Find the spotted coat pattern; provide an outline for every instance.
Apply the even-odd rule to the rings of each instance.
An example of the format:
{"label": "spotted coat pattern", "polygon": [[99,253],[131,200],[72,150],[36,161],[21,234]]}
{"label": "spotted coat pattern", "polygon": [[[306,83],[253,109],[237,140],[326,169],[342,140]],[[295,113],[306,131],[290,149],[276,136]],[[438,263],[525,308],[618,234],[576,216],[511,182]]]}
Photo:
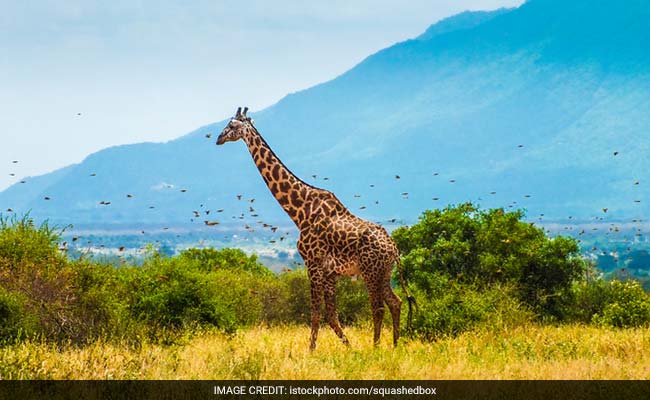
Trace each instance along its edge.
{"label": "spotted coat pattern", "polygon": [[255,128],[245,109],[242,114],[239,110],[217,140],[217,144],[243,139],[261,175],[274,197],[299,229],[300,233],[297,248],[306,265],[311,287],[311,334],[310,349],[315,349],[321,318],[321,306],[324,299],[327,322],[344,344],[350,344],[341,327],[336,310],[335,291],[337,278],[342,275],[362,276],[369,293],[374,325],[374,344],[379,342],[384,313],[384,303],[389,307],[393,322],[393,341],[396,346],[399,338],[399,325],[402,300],[393,292],[390,284],[391,272],[395,263],[399,263],[399,253],[395,244],[384,228],[374,223],[366,221],[350,213],[333,193],[307,184],[294,175],[278,158]]}

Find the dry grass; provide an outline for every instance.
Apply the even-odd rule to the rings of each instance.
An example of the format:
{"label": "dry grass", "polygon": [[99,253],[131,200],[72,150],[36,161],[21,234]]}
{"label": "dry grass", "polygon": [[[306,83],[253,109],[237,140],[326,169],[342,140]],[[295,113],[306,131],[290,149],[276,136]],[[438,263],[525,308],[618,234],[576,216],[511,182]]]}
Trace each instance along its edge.
{"label": "dry grass", "polygon": [[136,348],[98,342],[82,348],[57,349],[47,344],[29,342],[0,348],[0,379],[642,379],[650,379],[650,328],[613,330],[577,325],[556,327],[531,325],[500,332],[484,331],[467,333],[456,338],[427,343],[407,339],[395,350],[390,346],[389,331],[385,330],[383,342],[379,348],[372,348],[370,330],[366,328],[347,328],[347,334],[353,344],[351,348],[344,347],[328,329],[323,329],[316,352],[308,352],[308,327],[260,327],[244,330],[232,337],[216,333],[205,333],[189,339],[182,345],[165,346],[145,343]]}

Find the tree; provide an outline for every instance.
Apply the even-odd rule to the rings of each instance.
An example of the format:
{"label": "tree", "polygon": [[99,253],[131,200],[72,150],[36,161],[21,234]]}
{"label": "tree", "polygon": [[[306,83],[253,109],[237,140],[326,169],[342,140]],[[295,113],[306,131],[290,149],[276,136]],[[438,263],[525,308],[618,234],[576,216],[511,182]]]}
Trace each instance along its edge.
{"label": "tree", "polygon": [[431,292],[432,276],[441,274],[454,281],[470,283],[476,287],[488,289],[496,284],[506,284],[514,286],[518,299],[530,306],[543,317],[563,318],[563,305],[571,299],[571,284],[583,276],[585,262],[580,256],[578,244],[574,239],[559,236],[554,238],[548,237],[542,228],[523,221],[524,214],[521,210],[506,212],[502,209],[482,210],[470,203],[450,206],[442,210],[425,211],[421,216],[418,223],[410,227],[402,227],[393,232],[393,236],[403,256],[404,275],[417,287],[426,292]]}

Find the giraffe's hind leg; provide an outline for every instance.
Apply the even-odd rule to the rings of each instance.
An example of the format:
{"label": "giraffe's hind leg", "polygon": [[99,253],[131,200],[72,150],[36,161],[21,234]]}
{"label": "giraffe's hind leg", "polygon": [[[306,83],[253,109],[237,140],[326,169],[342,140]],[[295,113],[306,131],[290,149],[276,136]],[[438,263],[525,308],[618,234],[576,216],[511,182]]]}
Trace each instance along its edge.
{"label": "giraffe's hind leg", "polygon": [[326,315],[329,325],[345,345],[349,345],[349,342],[343,331],[339,321],[336,306],[336,287],[337,275],[331,273],[325,280],[324,287],[325,299]]}
{"label": "giraffe's hind leg", "polygon": [[393,325],[393,342],[395,347],[397,346],[400,334],[400,322],[401,306],[402,302],[400,298],[395,294],[390,285],[390,278],[388,277],[384,286],[384,297],[386,304],[387,304],[391,314]]}
{"label": "giraffe's hind leg", "polygon": [[383,282],[378,279],[368,279],[364,277],[368,290],[370,301],[373,318],[374,331],[373,342],[376,347],[379,344],[384,314],[384,293]]}

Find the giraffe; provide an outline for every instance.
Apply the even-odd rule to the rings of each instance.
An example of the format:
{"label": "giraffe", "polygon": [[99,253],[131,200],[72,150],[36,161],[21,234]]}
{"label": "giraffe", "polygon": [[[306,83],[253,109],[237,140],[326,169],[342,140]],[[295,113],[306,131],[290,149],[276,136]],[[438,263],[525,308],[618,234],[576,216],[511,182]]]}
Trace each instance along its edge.
{"label": "giraffe", "polygon": [[352,214],[333,193],[307,184],[291,172],[275,154],[254,126],[251,118],[247,116],[247,106],[242,113],[241,106],[217,139],[217,145],[243,139],[262,177],[272,194],[300,231],[297,248],[306,265],[311,289],[311,331],[310,350],[315,350],[321,319],[321,306],[324,298],[327,322],[343,343],[349,345],[338,318],[335,297],[336,280],[342,275],[361,275],[368,290],[374,323],[374,345],[379,343],[384,313],[384,303],[389,307],[393,323],[393,345],[398,346],[400,318],[402,300],[393,292],[390,283],[393,266],[397,263],[399,270],[400,282],[409,300],[409,322],[411,315],[411,305],[414,300],[409,294],[402,275],[399,252],[394,242],[382,226],[364,220]]}

